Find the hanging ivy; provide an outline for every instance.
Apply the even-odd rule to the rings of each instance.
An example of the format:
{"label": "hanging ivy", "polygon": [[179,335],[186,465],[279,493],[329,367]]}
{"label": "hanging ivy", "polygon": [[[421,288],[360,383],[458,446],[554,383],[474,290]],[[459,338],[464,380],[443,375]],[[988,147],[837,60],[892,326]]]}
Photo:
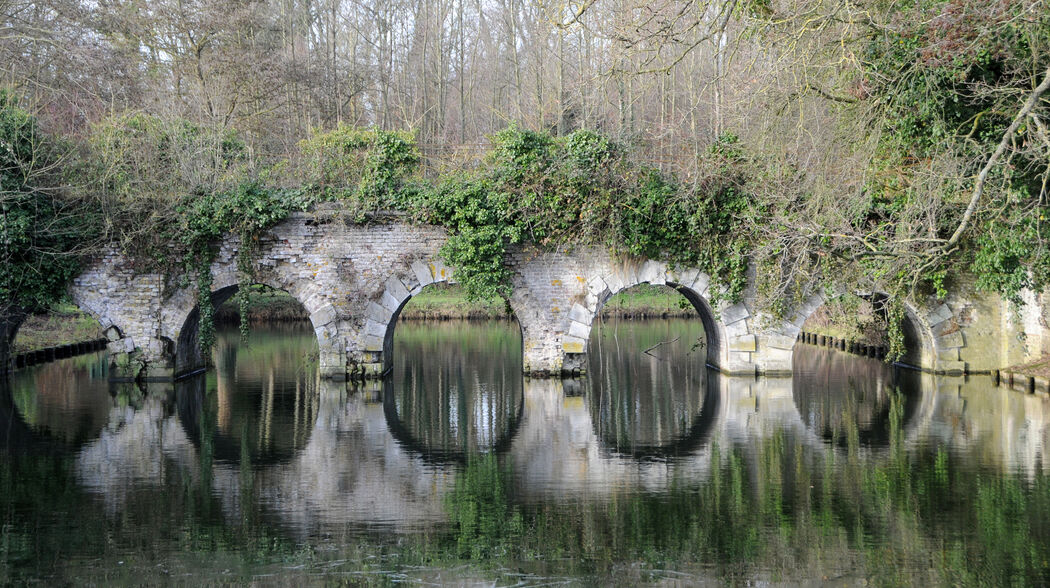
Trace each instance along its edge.
{"label": "hanging ivy", "polygon": [[258,238],[263,232],[295,212],[307,210],[314,200],[300,191],[267,188],[256,182],[245,182],[234,189],[210,195],[201,195],[182,211],[184,222],[182,238],[187,254],[187,263],[195,267],[199,318],[199,344],[202,352],[208,352],[215,340],[211,268],[222,239],[231,234],[238,236],[237,266],[239,278],[238,304],[241,310],[240,334],[246,337],[248,328],[247,304],[249,287],[253,282],[253,256]]}

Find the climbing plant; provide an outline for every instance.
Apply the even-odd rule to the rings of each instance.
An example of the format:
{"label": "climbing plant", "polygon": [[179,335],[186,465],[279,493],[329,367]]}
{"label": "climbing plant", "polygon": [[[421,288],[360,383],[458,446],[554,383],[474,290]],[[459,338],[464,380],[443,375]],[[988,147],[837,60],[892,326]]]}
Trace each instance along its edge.
{"label": "climbing plant", "polygon": [[238,237],[239,303],[241,307],[241,333],[246,336],[248,315],[245,307],[248,289],[252,282],[252,257],[260,234],[296,211],[306,210],[315,200],[309,195],[300,191],[267,188],[249,180],[232,189],[214,194],[201,195],[177,209],[182,223],[179,230],[186,272],[195,276],[198,293],[199,329],[199,343],[203,351],[209,349],[214,342],[214,311],[211,300],[212,281],[210,268],[223,238],[231,234]]}
{"label": "climbing plant", "polygon": [[423,220],[448,227],[451,236],[441,251],[447,262],[457,268],[457,277],[473,297],[509,296],[509,273],[504,260],[507,245],[526,242],[551,249],[598,245],[624,257],[661,259],[681,266],[697,266],[729,283],[729,296],[739,297],[745,283],[750,234],[739,229],[747,222],[757,222],[755,209],[747,204],[745,159],[739,151],[731,149],[736,137],[725,136],[709,151],[711,173],[688,187],[658,170],[633,160],[625,146],[595,132],[581,129],[562,138],[512,127],[493,136],[493,147],[482,168],[446,177],[432,189],[416,190],[407,202]]}

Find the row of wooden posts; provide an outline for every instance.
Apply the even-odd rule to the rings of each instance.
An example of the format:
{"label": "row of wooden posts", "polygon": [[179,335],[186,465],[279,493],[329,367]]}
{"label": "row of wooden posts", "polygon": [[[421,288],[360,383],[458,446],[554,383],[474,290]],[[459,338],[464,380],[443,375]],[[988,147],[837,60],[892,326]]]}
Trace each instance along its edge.
{"label": "row of wooden posts", "polygon": [[1041,394],[1045,395],[1050,394],[1050,382],[1047,378],[1020,373],[1009,370],[994,370],[992,373],[993,380],[997,386],[1006,386],[1015,390],[1031,394]]}
{"label": "row of wooden posts", "polygon": [[[801,332],[798,336],[798,341],[808,344],[836,349],[863,356],[880,359],[885,359],[887,352],[886,347],[873,345],[832,336],[808,332]],[[1050,394],[1050,381],[1046,378],[1024,374],[1008,370],[993,370],[991,374],[995,386],[1005,386],[1018,391],[1033,394]]]}
{"label": "row of wooden posts", "polygon": [[55,360],[98,351],[105,349],[108,341],[104,338],[94,340],[57,346],[31,351],[14,356],[11,361],[11,365],[14,369],[18,369]]}
{"label": "row of wooden posts", "polygon": [[880,359],[885,359],[888,352],[886,346],[871,345],[860,341],[848,340],[843,338],[808,332],[803,331],[798,334],[798,341],[808,344],[831,348],[863,356]]}

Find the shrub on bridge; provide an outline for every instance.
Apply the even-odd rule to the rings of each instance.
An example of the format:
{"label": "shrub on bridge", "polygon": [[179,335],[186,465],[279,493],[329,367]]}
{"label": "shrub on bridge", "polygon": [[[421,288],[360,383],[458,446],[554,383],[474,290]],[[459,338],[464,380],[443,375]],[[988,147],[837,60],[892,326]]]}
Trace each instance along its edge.
{"label": "shrub on bridge", "polygon": [[509,272],[503,264],[507,244],[527,242],[546,247],[600,246],[626,257],[660,259],[684,266],[697,266],[730,285],[730,297],[738,297],[743,289],[752,233],[741,229],[749,222],[758,222],[759,211],[748,204],[745,157],[732,148],[736,138],[726,136],[708,153],[710,174],[688,187],[671,177],[632,159],[625,147],[593,131],[581,130],[560,138],[511,126],[493,137],[494,148],[481,168],[445,178],[433,189],[415,193],[407,204],[425,221],[446,226],[451,235],[442,253],[472,297],[509,296]]}
{"label": "shrub on bridge", "polygon": [[402,207],[403,191],[407,189],[409,180],[416,174],[420,161],[420,156],[411,133],[376,129],[363,130],[342,124],[327,132],[315,131],[310,138],[300,142],[300,160],[298,164],[305,176],[305,186],[318,200],[338,200],[351,210],[360,222],[369,212]]}

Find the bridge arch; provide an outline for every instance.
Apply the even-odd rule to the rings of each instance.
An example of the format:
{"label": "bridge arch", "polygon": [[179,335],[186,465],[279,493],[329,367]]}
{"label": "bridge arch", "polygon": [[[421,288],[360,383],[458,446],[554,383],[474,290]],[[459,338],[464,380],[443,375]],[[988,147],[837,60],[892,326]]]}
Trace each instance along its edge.
{"label": "bridge arch", "polygon": [[406,271],[388,278],[378,298],[367,302],[363,323],[358,336],[357,357],[348,357],[348,369],[352,375],[376,376],[387,373],[393,366],[393,345],[395,328],[402,310],[411,298],[421,293],[424,287],[436,283],[456,283],[452,270],[439,260],[418,259],[410,263]]}
{"label": "bridge arch", "polygon": [[[288,293],[304,308],[308,315],[317,338],[322,371],[335,369],[341,373],[345,348],[345,344],[340,335],[337,312],[333,305],[324,298],[312,282],[305,280],[292,280],[284,282],[265,275],[253,276],[251,284],[259,284]],[[167,347],[166,354],[172,355],[175,377],[183,377],[205,368],[207,364],[199,349],[199,310],[195,289],[189,288],[180,293],[174,302],[165,307],[162,318],[162,331]],[[211,300],[213,308],[217,308],[236,294],[241,285],[235,272],[222,272],[213,277]]]}
{"label": "bridge arch", "polygon": [[[0,311],[0,375],[13,367],[15,341],[20,330],[31,314],[19,307],[10,307]],[[124,351],[127,343],[123,329],[115,324],[113,319],[108,317],[95,305],[91,304],[91,300],[78,296],[78,291],[74,288],[70,290],[72,303],[81,311],[87,314],[99,324],[99,331],[109,342],[109,351]]]}
{"label": "bridge arch", "polygon": [[[711,277],[698,269],[669,270],[664,262],[646,261],[640,267],[622,266],[594,277],[586,283],[586,295],[573,304],[568,313],[568,328],[562,344],[565,355],[563,371],[583,370],[591,330],[594,321],[610,298],[620,292],[641,284],[665,285],[675,289],[685,297],[697,311],[703,324],[706,338],[706,365],[726,371],[753,371],[751,354],[756,350],[755,337],[750,328],[750,312],[743,303],[732,304],[724,299],[725,289],[712,283]],[[713,304],[712,297],[720,301]]]}
{"label": "bridge arch", "polygon": [[11,351],[13,347],[13,343],[19,328],[27,315],[19,308],[7,308],[0,311],[0,367],[0,376],[10,368],[12,358]]}
{"label": "bridge arch", "polygon": [[[961,349],[965,347],[965,339],[959,326],[953,318],[954,314],[948,304],[943,303],[931,308],[904,301],[905,319],[903,324],[906,353],[902,363],[928,371],[940,373],[964,373],[965,365],[960,359]],[[786,352],[789,364],[799,335],[805,322],[819,308],[830,301],[844,295],[844,290],[828,293],[818,292],[807,298],[790,317],[774,328],[771,335],[767,336],[767,343],[773,352]],[[870,296],[886,296],[881,292],[876,291],[865,295]]]}

